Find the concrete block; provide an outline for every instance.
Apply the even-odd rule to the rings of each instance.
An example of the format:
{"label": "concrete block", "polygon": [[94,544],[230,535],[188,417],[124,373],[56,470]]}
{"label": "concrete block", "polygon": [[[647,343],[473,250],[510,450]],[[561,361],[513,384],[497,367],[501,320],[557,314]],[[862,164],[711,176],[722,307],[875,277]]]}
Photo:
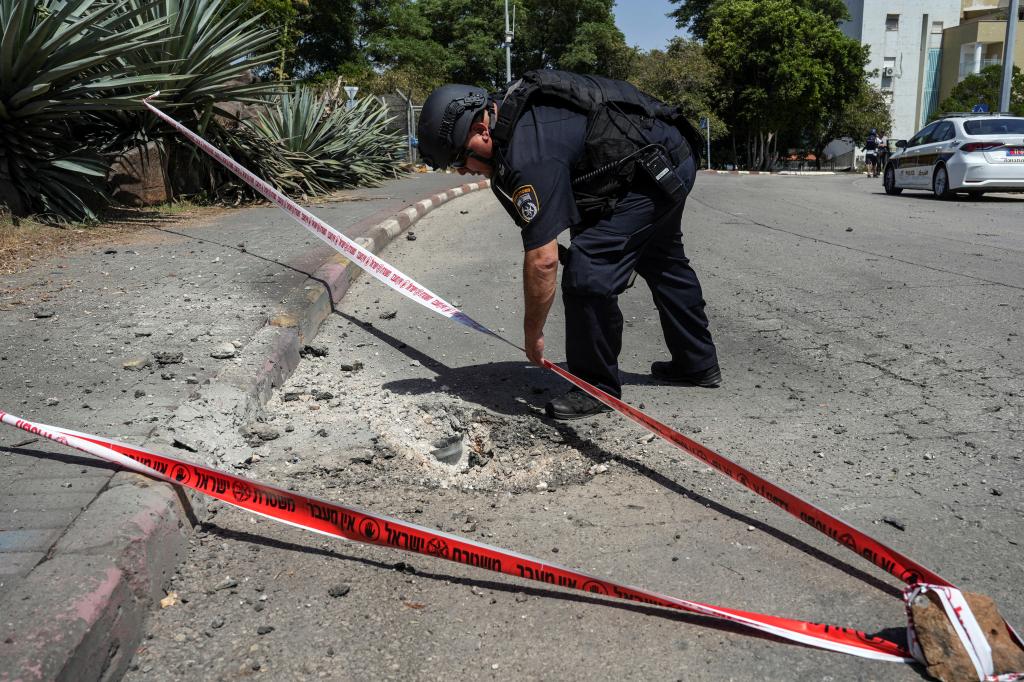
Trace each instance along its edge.
{"label": "concrete block", "polygon": [[98,497],[75,521],[53,549],[56,556],[77,555],[106,557],[118,566],[138,600],[151,604],[163,596],[162,588],[185,550],[190,529],[184,521],[186,515],[179,497],[172,486],[123,471],[117,475],[125,484],[115,486]]}
{"label": "concrete block", "polygon": [[146,609],[137,604],[121,571],[106,557],[64,556],[43,563],[19,584],[17,594],[7,593],[0,600],[0,680],[117,680],[127,667],[141,636]]}

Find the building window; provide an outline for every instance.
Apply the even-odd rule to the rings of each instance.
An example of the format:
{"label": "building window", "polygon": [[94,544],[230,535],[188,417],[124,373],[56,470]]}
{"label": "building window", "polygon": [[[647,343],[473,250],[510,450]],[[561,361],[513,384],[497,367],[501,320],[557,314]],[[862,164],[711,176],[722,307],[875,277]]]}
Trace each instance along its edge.
{"label": "building window", "polygon": [[899,14],[886,14],[886,31],[899,31]]}

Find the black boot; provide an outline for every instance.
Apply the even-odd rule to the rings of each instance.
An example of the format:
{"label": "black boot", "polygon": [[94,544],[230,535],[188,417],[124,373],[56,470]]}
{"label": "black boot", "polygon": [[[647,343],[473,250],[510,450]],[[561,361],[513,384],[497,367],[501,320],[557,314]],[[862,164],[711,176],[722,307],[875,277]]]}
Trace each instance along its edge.
{"label": "black boot", "polygon": [[721,373],[718,363],[700,372],[685,372],[680,370],[670,361],[655,361],[651,367],[651,373],[655,378],[665,381],[685,385],[709,388],[717,388],[721,382]]}
{"label": "black boot", "polygon": [[579,389],[574,387],[564,395],[554,399],[546,404],[545,411],[548,416],[557,420],[574,420],[610,411],[612,409]]}

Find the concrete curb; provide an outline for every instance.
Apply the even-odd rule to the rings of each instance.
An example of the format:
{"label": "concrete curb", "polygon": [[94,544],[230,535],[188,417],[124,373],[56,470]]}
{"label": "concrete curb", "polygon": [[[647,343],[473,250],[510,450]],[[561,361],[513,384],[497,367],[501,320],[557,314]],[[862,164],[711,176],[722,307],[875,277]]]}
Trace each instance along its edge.
{"label": "concrete curb", "polygon": [[[145,620],[185,553],[191,528],[206,516],[205,498],[131,472],[118,472],[100,495],[93,500],[56,544],[49,559],[26,577],[22,590],[28,595],[0,617],[0,680],[117,680],[124,674],[143,635]],[[299,289],[302,295],[292,296],[239,353],[239,362],[227,367],[176,410],[173,416],[150,434],[146,444],[170,452],[182,447],[183,458],[196,458],[191,452],[216,453],[209,446],[225,428],[239,428],[297,368],[302,346],[312,340],[361,270],[340,256],[329,257]],[[359,222],[347,231],[371,252],[376,253],[433,209],[459,196],[490,186],[486,179],[429,196],[383,221],[376,217]],[[200,420],[213,414],[216,420]]]}

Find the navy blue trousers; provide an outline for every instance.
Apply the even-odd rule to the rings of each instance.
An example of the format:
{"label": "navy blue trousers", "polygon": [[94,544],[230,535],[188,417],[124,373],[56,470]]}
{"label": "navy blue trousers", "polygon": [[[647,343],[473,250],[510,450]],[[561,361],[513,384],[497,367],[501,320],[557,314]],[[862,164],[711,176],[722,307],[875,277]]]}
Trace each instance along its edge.
{"label": "navy blue trousers", "polygon": [[[616,397],[622,396],[618,360],[622,342],[623,319],[617,298],[627,287],[634,271],[647,282],[658,310],[665,340],[675,365],[684,371],[701,371],[717,364],[717,354],[708,326],[700,283],[686,256],[682,240],[681,221],[685,200],[675,203],[669,200],[651,183],[638,182],[616,206],[611,216],[572,234],[562,279],[562,292],[565,311],[567,364],[571,372]],[[694,161],[691,155],[676,169],[688,190],[692,187],[695,175]]]}

